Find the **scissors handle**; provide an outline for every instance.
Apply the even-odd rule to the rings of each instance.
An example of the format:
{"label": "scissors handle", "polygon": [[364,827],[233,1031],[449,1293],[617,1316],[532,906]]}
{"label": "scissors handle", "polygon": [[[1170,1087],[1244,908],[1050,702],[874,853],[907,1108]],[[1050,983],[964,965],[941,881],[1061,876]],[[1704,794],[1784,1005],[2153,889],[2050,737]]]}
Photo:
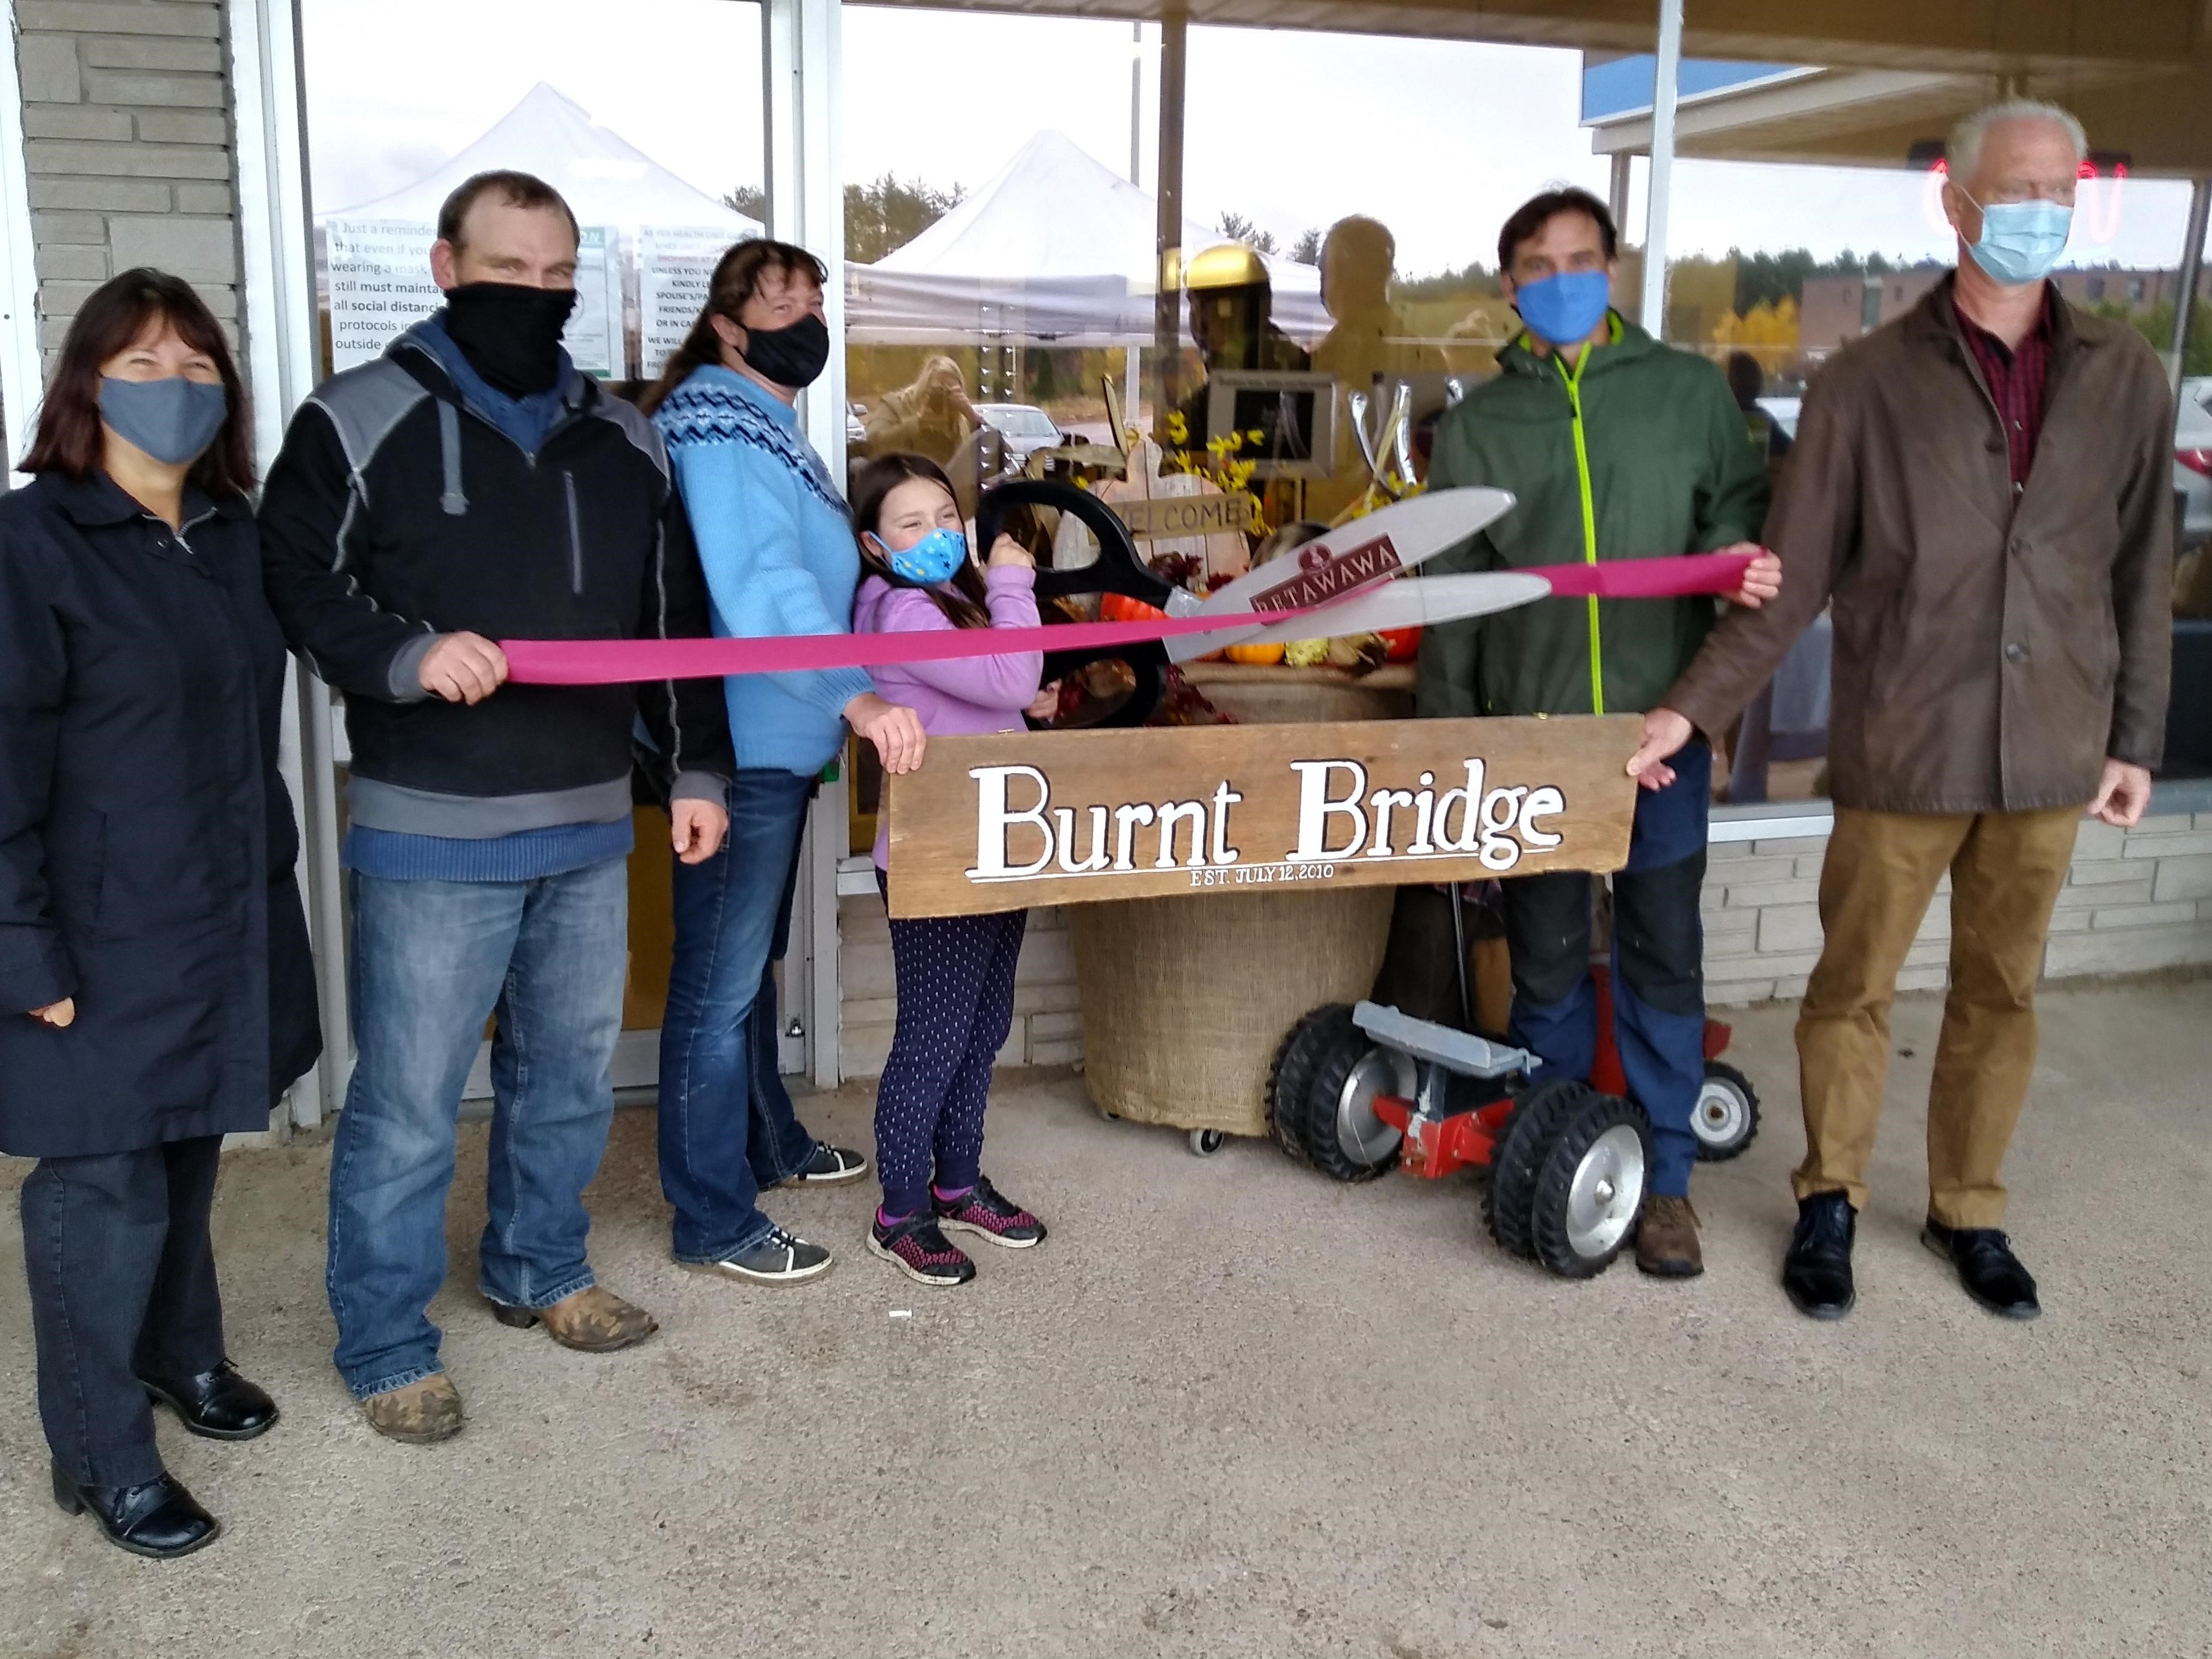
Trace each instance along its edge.
{"label": "scissors handle", "polygon": [[[976,517],[976,544],[987,556],[1011,508],[1023,505],[1048,507],[1070,514],[1089,528],[1099,544],[1099,557],[1091,564],[1062,571],[1042,565],[1036,573],[1035,592],[1042,599],[1115,592],[1164,610],[1177,589],[1142,564],[1130,532],[1106,502],[1087,490],[1059,481],[1018,478],[993,486],[979,497]],[[1099,660],[1117,660],[1128,665],[1136,681],[1131,694],[1103,724],[1111,726],[1138,726],[1153,712],[1164,695],[1167,655],[1161,641],[1085,651],[1049,652],[1045,654],[1044,678],[1048,681],[1062,678]]]}

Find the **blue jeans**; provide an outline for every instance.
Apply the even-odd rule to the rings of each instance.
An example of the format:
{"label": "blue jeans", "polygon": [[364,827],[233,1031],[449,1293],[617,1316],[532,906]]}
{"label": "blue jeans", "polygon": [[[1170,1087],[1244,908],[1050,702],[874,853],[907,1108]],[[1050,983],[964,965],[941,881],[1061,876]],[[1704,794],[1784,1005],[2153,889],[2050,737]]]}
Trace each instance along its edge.
{"label": "blue jeans", "polygon": [[488,1219],[480,1246],[479,1289],[495,1303],[542,1309],[595,1282],[585,1256],[589,1222],[580,1196],[601,1163],[613,1109],[611,1066],[621,1025],[628,944],[626,863],[614,859],[562,875],[518,883],[390,880],[353,873],[352,994],[357,1057],[333,1146],[326,1286],[339,1333],[334,1360],[356,1399],[403,1387],[441,1370],[440,1333],[425,1311],[446,1278],[445,1206],[453,1175],[458,1106],[488,1018],[496,1016],[491,1066],[495,1103],[488,1166]]}
{"label": "blue jeans", "polygon": [[780,1075],[774,965],[787,948],[799,846],[814,780],[780,770],[741,770],[728,791],[730,828],[724,850],[703,863],[673,866],[674,961],[659,1050],[659,1160],[664,1193],[674,1209],[672,1249],[678,1261],[705,1263],[742,1252],[768,1237],[773,1225],[757,1206],[758,1192],[796,1175],[811,1158],[817,1142],[799,1124]]}
{"label": "blue jeans", "polygon": [[[1698,1147],[1692,1121],[1704,1079],[1703,945],[1699,897],[1705,866],[1711,750],[1699,741],[1673,757],[1676,781],[1662,791],[1638,791],[1628,864],[1613,877],[1613,916],[1612,970],[1615,1042],[1630,1096],[1645,1110],[1653,1131],[1652,1193],[1686,1197]],[[1541,1076],[1589,1079],[1597,1046],[1597,998],[1589,973],[1590,878],[1578,871],[1509,878],[1500,883],[1515,987],[1508,1038],[1546,1061]]]}

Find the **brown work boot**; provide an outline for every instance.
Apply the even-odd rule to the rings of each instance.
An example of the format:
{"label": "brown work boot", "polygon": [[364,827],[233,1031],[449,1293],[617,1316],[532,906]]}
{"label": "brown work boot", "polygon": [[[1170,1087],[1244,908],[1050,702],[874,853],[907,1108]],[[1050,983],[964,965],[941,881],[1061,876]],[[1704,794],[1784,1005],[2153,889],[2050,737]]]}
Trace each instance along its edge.
{"label": "brown work boot", "polygon": [[522,1329],[542,1322],[550,1336],[562,1346],[584,1352],[610,1352],[639,1344],[658,1329],[657,1322],[648,1312],[594,1285],[546,1307],[534,1310],[491,1304],[501,1323]]}
{"label": "brown work boot", "polygon": [[1647,1199],[1638,1222],[1635,1254],[1636,1266],[1645,1273],[1668,1278],[1698,1277],[1704,1270],[1697,1218],[1688,1198],[1654,1194]]}
{"label": "brown work boot", "polygon": [[362,1402],[363,1413],[371,1426],[383,1437],[410,1444],[429,1444],[447,1439],[460,1432],[464,1421],[461,1398],[449,1377],[441,1372],[395,1389],[373,1395]]}

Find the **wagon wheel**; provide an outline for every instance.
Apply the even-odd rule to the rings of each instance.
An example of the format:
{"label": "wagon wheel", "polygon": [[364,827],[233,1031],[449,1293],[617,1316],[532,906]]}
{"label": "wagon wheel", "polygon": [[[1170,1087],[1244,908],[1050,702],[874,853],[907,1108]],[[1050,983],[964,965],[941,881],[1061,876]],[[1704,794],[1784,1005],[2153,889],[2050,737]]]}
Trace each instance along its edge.
{"label": "wagon wheel", "polygon": [[1270,1137],[1289,1157],[1302,1164],[1311,1163],[1300,1135],[1299,1127],[1314,1074],[1322,1056],[1345,1033],[1355,1031],[1350,1005],[1329,1004],[1313,1009],[1297,1022],[1279,1046],[1271,1065],[1267,1086],[1267,1121]]}
{"label": "wagon wheel", "polygon": [[1556,1079],[1522,1091],[1495,1143],[1491,1158],[1489,1180],[1483,1196],[1484,1219],[1493,1239],[1510,1255],[1527,1259],[1535,1255],[1530,1218],[1537,1171],[1561,1116],[1592,1093],[1588,1085],[1573,1079]]}
{"label": "wagon wheel", "polygon": [[1372,1110],[1375,1098],[1386,1093],[1410,1099],[1417,1085],[1417,1070],[1412,1056],[1379,1044],[1347,1020],[1319,1054],[1306,1094],[1304,1111],[1296,1121],[1297,1137],[1307,1161],[1332,1179],[1346,1183],[1370,1180],[1396,1165],[1403,1132],[1382,1121]]}
{"label": "wagon wheel", "polygon": [[1645,1195],[1651,1159],[1649,1122],[1641,1109],[1627,1100],[1591,1092],[1564,1115],[1547,1149],[1535,1182],[1530,1213],[1536,1257],[1549,1271],[1567,1278],[1589,1278],[1606,1269],[1630,1238]]}
{"label": "wagon wheel", "polygon": [[1755,1137],[1760,1122],[1760,1104],[1756,1091],[1742,1071],[1721,1060],[1710,1060],[1705,1063],[1704,1080],[1692,1116],[1692,1127],[1698,1142],[1697,1158],[1701,1161],[1726,1161],[1742,1154]]}

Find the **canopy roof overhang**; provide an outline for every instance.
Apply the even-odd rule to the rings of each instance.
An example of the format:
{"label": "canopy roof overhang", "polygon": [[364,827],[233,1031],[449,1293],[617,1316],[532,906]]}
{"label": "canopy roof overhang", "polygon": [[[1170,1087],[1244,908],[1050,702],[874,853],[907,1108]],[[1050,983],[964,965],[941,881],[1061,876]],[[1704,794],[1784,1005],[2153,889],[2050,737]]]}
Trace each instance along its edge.
{"label": "canopy roof overhang", "polygon": [[[2099,149],[2125,154],[2136,174],[2212,174],[2212,8],[2203,0],[1685,0],[1684,57],[1815,65],[1825,73],[1803,82],[1683,103],[1676,131],[1679,153],[1712,159],[1901,166],[1914,144],[1942,136],[1959,116],[2001,93],[2049,97],[2076,109]],[[1000,13],[1158,21],[1171,10],[1194,24],[1403,35],[1632,54],[1651,52],[1656,32],[1656,0],[1194,0],[1172,9],[1158,0],[926,0],[933,8]],[[1644,150],[1650,143],[1649,118],[1601,123],[1596,132],[1599,153]]]}

